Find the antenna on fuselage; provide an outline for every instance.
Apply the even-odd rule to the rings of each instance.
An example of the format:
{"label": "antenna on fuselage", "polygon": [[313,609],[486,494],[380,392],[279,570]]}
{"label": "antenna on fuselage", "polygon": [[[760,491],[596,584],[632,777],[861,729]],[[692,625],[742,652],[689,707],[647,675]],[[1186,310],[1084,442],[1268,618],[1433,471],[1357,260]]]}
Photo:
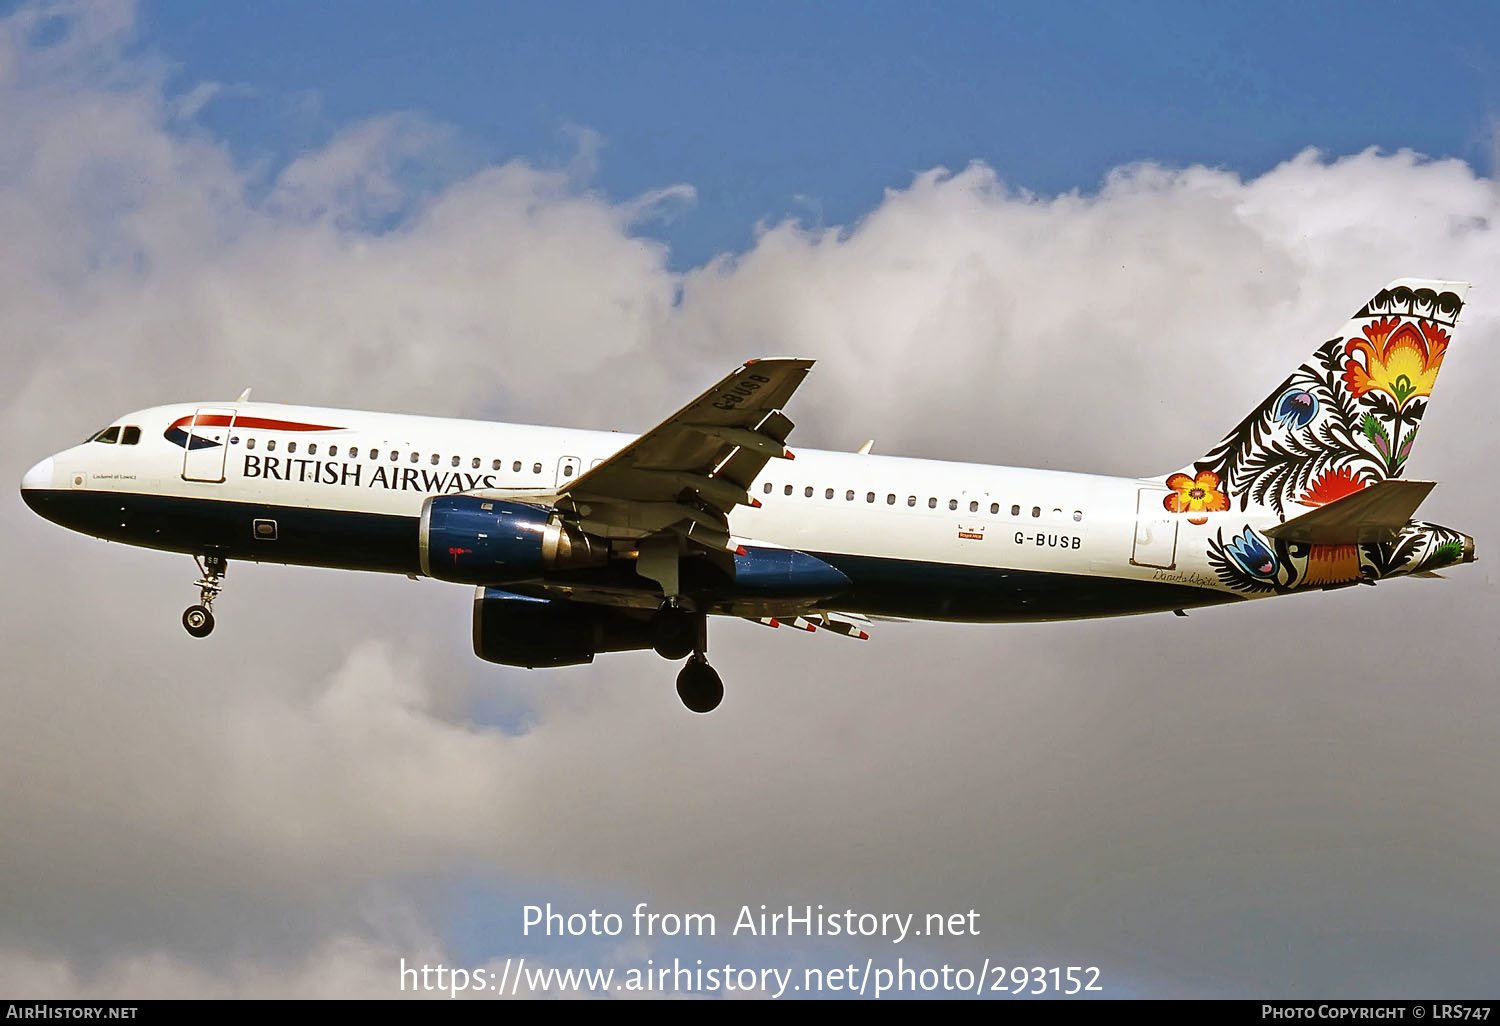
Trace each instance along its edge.
{"label": "antenna on fuselage", "polygon": [[251,387],[246,387],[239,395],[235,401],[243,403],[250,400],[252,389]]}
{"label": "antenna on fuselage", "polygon": [[858,455],[869,455],[872,449],[874,443],[874,439],[869,439],[858,450]]}

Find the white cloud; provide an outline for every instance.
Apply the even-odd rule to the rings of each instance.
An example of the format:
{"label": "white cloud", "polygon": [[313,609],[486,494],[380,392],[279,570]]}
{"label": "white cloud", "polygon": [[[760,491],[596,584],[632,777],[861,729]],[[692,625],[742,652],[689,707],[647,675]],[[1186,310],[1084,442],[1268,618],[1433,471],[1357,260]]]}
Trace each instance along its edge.
{"label": "white cloud", "polygon": [[[1139,621],[1017,627],[888,626],[866,645],[715,624],[714,652],[731,690],[722,711],[702,719],[678,711],[670,666],[646,654],[603,658],[594,667],[535,674],[478,664],[468,652],[468,593],[442,585],[237,565],[211,643],[189,642],[175,622],[191,593],[187,559],[102,545],[39,522],[13,496],[0,514],[10,586],[0,601],[0,837],[0,988],[13,992],[364,993],[403,946],[434,952],[437,910],[418,904],[417,927],[386,932],[360,911],[371,895],[474,874],[529,894],[564,887],[686,909],[809,900],[902,910],[984,910],[983,956],[1023,951],[1185,991],[1449,992],[1488,977],[1500,919],[1500,840],[1491,818],[1495,589],[1484,562],[1449,579]],[[0,390],[1,479],[129,408],[256,389],[257,398],[625,428],[644,427],[746,356],[793,352],[821,360],[793,407],[800,443],[896,452],[1134,474],[1177,466],[1212,442],[1381,284],[1402,274],[1477,281],[1413,471],[1445,481],[1427,509],[1481,539],[1498,536],[1490,464],[1497,419],[1485,387],[1497,371],[1498,190],[1461,163],[1370,152],[1335,159],[1307,152],[1250,181],[1213,168],[1122,167],[1095,194],[1030,197],[984,165],[920,174],[851,226],[771,225],[748,251],[678,275],[639,223],[693,195],[683,184],[617,202],[522,161],[460,174],[451,132],[405,114],[354,125],[283,171],[264,201],[219,141],[174,125],[159,66],[120,54],[130,17],[89,7],[48,50],[26,44],[39,15],[30,7],[0,24],[0,332],[8,356]],[[473,725],[468,710],[497,696],[531,710],[524,735]],[[412,173],[431,154],[449,177]]]}
{"label": "white cloud", "polygon": [[99,967],[82,968],[61,957],[42,957],[23,950],[0,951],[0,983],[8,992],[36,998],[211,999],[237,997],[255,998],[273,994],[289,998],[381,998],[398,996],[395,981],[402,954],[358,938],[342,937],[331,940],[300,965],[279,966],[236,960],[209,968],[166,953],[118,957]]}

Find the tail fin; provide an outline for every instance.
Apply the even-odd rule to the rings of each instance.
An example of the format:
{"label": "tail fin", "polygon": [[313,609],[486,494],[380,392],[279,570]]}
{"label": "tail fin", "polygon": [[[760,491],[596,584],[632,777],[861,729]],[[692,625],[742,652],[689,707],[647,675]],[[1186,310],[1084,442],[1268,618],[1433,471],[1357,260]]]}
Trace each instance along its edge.
{"label": "tail fin", "polygon": [[1325,504],[1385,480],[1400,477],[1411,452],[1434,383],[1455,331],[1468,283],[1399,279],[1378,292],[1337,334],[1320,348],[1205,456],[1167,478],[1164,504],[1170,512],[1203,513],[1255,507],[1270,508],[1284,518]]}

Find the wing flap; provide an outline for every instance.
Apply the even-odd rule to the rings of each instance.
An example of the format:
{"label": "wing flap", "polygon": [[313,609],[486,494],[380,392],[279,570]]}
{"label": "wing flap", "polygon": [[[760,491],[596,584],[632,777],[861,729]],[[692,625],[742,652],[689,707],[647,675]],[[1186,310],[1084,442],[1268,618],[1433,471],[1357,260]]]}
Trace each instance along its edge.
{"label": "wing flap", "polygon": [[854,614],[824,612],[820,613],[787,617],[744,617],[752,622],[774,628],[786,626],[814,633],[820,628],[837,635],[857,640],[869,640],[870,634],[862,627],[870,622],[867,618]]}
{"label": "wing flap", "polygon": [[686,517],[696,523],[677,532],[711,550],[730,551],[726,515],[736,507],[761,505],[746,489],[771,458],[792,458],[784,443],[793,425],[781,410],[811,369],[812,359],[766,358],[747,362],[664,421],[561,489],[560,497],[587,522],[637,536],[676,526]]}
{"label": "wing flap", "polygon": [[1323,545],[1364,544],[1388,541],[1410,522],[1417,508],[1435,486],[1435,482],[1394,479],[1381,481],[1296,517],[1263,532],[1270,538]]}
{"label": "wing flap", "polygon": [[[735,450],[750,451],[764,463],[785,438],[776,434],[785,418],[772,418],[791,397],[812,366],[811,359],[768,358],[749,361],[657,426],[566,486],[565,492],[578,498],[659,499],[671,494],[672,478],[640,475],[642,471],[672,471],[706,475],[719,467]],[[743,443],[752,442],[754,450],[747,448]]]}

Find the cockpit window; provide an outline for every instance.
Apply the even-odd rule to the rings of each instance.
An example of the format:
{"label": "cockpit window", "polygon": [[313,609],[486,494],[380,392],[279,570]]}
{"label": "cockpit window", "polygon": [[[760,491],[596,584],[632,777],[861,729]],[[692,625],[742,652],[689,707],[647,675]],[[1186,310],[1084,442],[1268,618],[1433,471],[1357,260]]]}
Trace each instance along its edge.
{"label": "cockpit window", "polygon": [[120,430],[120,426],[112,426],[105,429],[94,436],[90,441],[110,444],[116,444],[119,438]]}
{"label": "cockpit window", "polygon": [[121,445],[137,445],[140,439],[141,431],[140,426],[124,426],[120,441]]}

